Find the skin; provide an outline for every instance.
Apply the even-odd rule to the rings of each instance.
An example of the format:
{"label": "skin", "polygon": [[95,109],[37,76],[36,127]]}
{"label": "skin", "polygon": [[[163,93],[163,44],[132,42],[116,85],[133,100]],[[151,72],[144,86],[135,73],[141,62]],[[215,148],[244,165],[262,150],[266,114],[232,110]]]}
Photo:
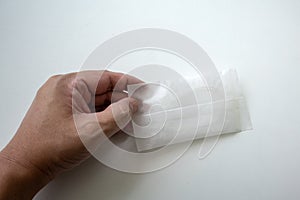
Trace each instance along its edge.
{"label": "skin", "polygon": [[[104,71],[85,71],[81,72],[54,76],[48,79],[46,83],[39,89],[33,102],[12,140],[7,145],[0,153],[0,199],[32,199],[38,191],[46,185],[58,175],[64,171],[71,169],[91,156],[82,142],[83,137],[87,143],[97,139],[104,140],[119,131],[118,121],[126,122],[124,126],[129,122],[133,113],[137,111],[138,107],[138,101],[128,97],[124,92],[128,84],[140,83],[141,81],[133,77],[119,73]],[[81,123],[75,127],[74,116],[74,112],[79,118]],[[91,120],[91,117],[95,117],[96,121]],[[103,138],[100,134],[108,136]],[[103,130],[99,130],[99,124]],[[85,130],[80,132],[80,136],[78,130]]]}

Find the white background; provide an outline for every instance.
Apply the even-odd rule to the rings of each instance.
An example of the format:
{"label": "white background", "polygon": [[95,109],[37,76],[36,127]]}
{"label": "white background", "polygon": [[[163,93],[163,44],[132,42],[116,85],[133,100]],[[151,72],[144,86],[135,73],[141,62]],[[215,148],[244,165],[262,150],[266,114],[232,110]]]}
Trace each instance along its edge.
{"label": "white background", "polygon": [[300,66],[300,0],[259,0],[245,1],[231,0],[227,1],[217,0],[205,1],[193,0],[177,1],[173,0],[129,1],[91,1],[6,1],[0,0],[0,89],[1,93],[0,116],[0,147],[3,148],[15,132],[38,89],[49,76],[59,73],[65,73],[78,70],[91,51],[104,41],[122,32],[143,27],[152,27],[169,29],[185,34],[203,47],[219,69],[233,67],[237,69],[242,83],[254,127],[253,131],[222,137],[219,143],[210,156],[203,160],[198,160],[196,156],[199,148],[199,141],[195,142],[184,156],[168,168],[152,173],[140,175],[127,174],[107,168],[92,158],[77,168],[57,178],[37,195],[36,199],[78,200],[83,199],[129,200],[138,199],[148,200],[157,199],[203,199],[210,200],[223,199],[252,200],[259,199],[280,200],[284,199],[295,200],[300,198],[300,131],[299,80]]}

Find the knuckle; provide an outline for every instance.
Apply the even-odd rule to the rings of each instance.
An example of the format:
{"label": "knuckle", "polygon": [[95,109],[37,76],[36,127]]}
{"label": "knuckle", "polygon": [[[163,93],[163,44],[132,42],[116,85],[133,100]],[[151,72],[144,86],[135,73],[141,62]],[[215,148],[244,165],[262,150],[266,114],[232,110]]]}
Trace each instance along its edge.
{"label": "knuckle", "polygon": [[50,77],[49,77],[47,81],[37,90],[36,95],[37,97],[41,97],[47,95],[51,90],[56,88],[59,81],[60,81],[63,76],[64,75],[54,75]]}
{"label": "knuckle", "polygon": [[54,86],[55,87],[58,83],[62,79],[63,75],[54,75],[50,77],[44,85]]}
{"label": "knuckle", "polygon": [[54,81],[58,79],[62,76],[64,76],[59,74],[57,75],[53,75],[47,80],[50,81]]}

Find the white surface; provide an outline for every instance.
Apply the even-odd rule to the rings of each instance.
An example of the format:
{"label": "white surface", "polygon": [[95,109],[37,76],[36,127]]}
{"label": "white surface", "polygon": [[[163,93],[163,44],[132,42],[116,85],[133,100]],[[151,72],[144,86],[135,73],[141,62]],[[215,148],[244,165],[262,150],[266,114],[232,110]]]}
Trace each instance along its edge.
{"label": "white surface", "polygon": [[20,123],[38,88],[50,75],[78,70],[80,65],[95,47],[112,36],[124,31],[144,27],[166,28],[183,33],[197,42],[206,50],[217,66],[237,68],[247,100],[254,128],[250,133],[223,136],[210,156],[202,161],[197,159],[199,141],[195,143],[183,157],[171,166],[163,170],[149,174],[139,175],[126,174],[112,170],[91,159],[78,168],[59,177],[40,192],[36,199],[70,199],[74,200],[85,199],[207,199],[211,200],[222,199],[262,199],[279,200],[284,199],[295,200],[300,198],[299,182],[300,156],[299,90],[300,56],[300,2],[296,0],[278,1],[279,0],[229,1],[188,1],[163,0],[141,1],[71,1],[67,2],[57,1],[1,1],[0,2],[0,86],[2,97],[0,110],[1,134],[0,146],[4,147],[14,133]]}

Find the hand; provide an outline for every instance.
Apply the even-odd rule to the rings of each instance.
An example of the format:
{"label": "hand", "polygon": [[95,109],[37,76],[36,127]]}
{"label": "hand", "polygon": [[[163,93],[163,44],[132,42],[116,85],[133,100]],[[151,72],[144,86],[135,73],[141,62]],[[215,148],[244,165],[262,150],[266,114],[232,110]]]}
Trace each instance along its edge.
{"label": "hand", "polygon": [[[119,130],[116,120],[125,122],[129,122],[132,114],[138,109],[138,102],[134,99],[128,98],[126,93],[123,92],[126,88],[128,84],[140,83],[141,81],[131,76],[107,71],[84,71],[82,72],[53,76],[40,88],[33,102],[17,132],[9,144],[0,152],[0,199],[26,198],[32,198],[38,190],[39,190],[61,172],[72,168],[89,157],[90,155],[80,139],[86,138],[87,142],[92,141],[104,132],[106,136],[110,137]],[[74,123],[74,116],[78,117],[82,119],[80,125]],[[95,117],[97,124],[91,122],[90,117]],[[85,130],[83,131],[79,137],[77,129]],[[99,130],[99,124],[103,131]]]}

